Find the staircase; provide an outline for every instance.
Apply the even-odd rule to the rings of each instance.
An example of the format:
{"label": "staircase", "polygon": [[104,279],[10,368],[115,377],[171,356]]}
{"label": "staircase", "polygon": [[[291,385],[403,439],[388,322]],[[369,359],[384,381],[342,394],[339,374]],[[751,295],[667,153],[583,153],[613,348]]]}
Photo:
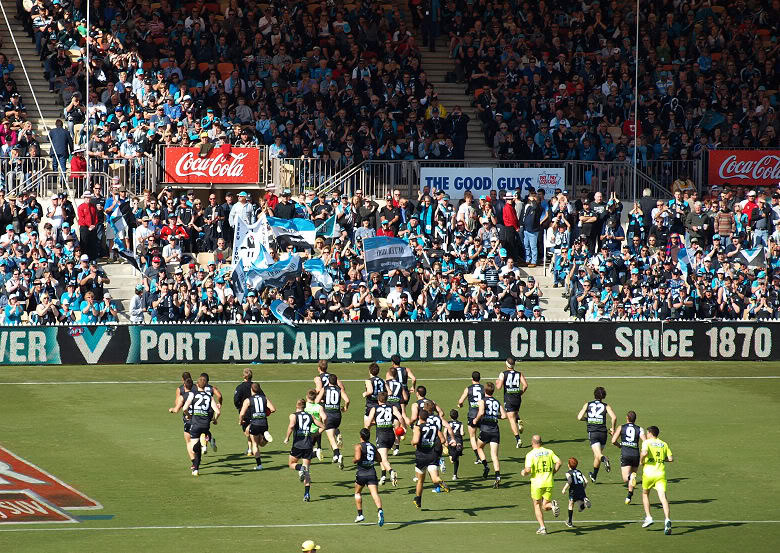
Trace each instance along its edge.
{"label": "staircase", "polygon": [[[49,84],[45,78],[43,66],[36,52],[34,41],[25,31],[19,20],[15,19],[15,10],[12,3],[8,2],[6,6],[10,30],[0,14],[0,37],[3,43],[3,52],[15,66],[12,76],[16,82],[19,93],[27,110],[28,118],[32,123],[41,145],[42,154],[47,156],[50,148],[48,140],[48,129],[54,127],[54,122],[57,118],[62,116],[62,108],[58,103],[58,96],[48,92]],[[17,54],[11,36],[15,37],[22,59]],[[31,89],[24,72],[23,61],[33,88]],[[43,115],[42,120],[35,103],[36,98]]]}
{"label": "staircase", "polygon": [[104,288],[110,292],[119,313],[118,318],[120,322],[125,322],[129,320],[129,314],[130,302],[135,293],[135,286],[142,282],[141,275],[128,263],[124,261],[118,263],[110,263],[102,264],[101,268],[110,280],[110,283]]}
{"label": "staircase", "polygon": [[445,82],[446,74],[454,70],[454,61],[449,57],[447,37],[438,37],[435,52],[431,52],[428,47],[422,45],[422,41],[418,39],[422,60],[422,67],[425,71],[428,78],[434,85],[441,105],[443,105],[449,114],[456,105],[460,105],[464,114],[470,118],[468,125],[468,138],[465,150],[465,160],[487,160],[492,157],[490,148],[485,144],[484,137],[476,109],[472,107],[473,97],[465,94],[466,84],[450,83]]}

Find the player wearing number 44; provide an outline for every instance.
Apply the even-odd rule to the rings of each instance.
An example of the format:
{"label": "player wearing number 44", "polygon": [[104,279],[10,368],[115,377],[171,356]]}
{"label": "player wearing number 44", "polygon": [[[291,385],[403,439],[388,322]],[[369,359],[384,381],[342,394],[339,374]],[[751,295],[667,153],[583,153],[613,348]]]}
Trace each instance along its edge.
{"label": "player wearing number 44", "polygon": [[586,420],[588,436],[594,456],[593,471],[589,473],[592,482],[596,482],[600,466],[603,463],[607,472],[611,470],[609,458],[602,453],[607,441],[606,415],[610,415],[611,423],[609,433],[614,435],[615,431],[616,416],[613,410],[604,400],[607,394],[603,387],[596,387],[593,394],[595,399],[585,403],[577,417],[578,421]]}

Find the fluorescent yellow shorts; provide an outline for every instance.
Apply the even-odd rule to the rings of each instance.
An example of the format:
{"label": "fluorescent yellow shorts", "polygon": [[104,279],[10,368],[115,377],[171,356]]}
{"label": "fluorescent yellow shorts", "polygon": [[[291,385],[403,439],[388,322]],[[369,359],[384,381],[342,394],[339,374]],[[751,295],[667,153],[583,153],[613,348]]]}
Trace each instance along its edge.
{"label": "fluorescent yellow shorts", "polygon": [[661,475],[657,476],[643,474],[642,479],[642,486],[644,490],[656,489],[656,491],[663,492],[665,493],[667,488],[667,481],[665,475]]}
{"label": "fluorescent yellow shorts", "polygon": [[531,485],[531,498],[534,500],[538,500],[542,499],[551,500],[553,487],[538,487]]}

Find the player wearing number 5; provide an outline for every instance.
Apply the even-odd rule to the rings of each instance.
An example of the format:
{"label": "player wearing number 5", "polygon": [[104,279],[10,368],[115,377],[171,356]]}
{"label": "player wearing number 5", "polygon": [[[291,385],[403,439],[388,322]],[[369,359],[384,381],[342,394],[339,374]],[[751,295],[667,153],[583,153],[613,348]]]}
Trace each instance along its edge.
{"label": "player wearing number 5", "polygon": [[635,424],[637,414],[633,411],[629,411],[626,416],[626,423],[618,427],[613,435],[611,443],[621,448],[621,469],[623,481],[628,484],[628,492],[625,502],[626,505],[630,504],[635,486],[640,457],[640,442],[645,440],[645,436],[644,429]]}
{"label": "player wearing number 5", "polygon": [[506,359],[506,370],[501,373],[496,381],[496,390],[504,389],[504,406],[510,426],[516,441],[516,448],[520,448],[523,443],[519,436],[523,431],[523,420],[518,418],[518,414],[522,399],[522,395],[526,392],[528,385],[524,375],[519,371],[515,371],[515,359],[511,356]]}
{"label": "player wearing number 5", "polygon": [[360,443],[355,445],[353,462],[356,466],[355,495],[354,494],[357,511],[357,516],[354,522],[359,523],[364,521],[361,492],[365,486],[368,488],[378,510],[378,524],[380,527],[384,525],[384,514],[381,500],[378,493],[378,484],[376,472],[374,467],[378,452],[375,446],[370,443],[370,431],[365,428],[360,430]]}
{"label": "player wearing number 5", "polygon": [[646,429],[647,437],[642,444],[640,462],[643,466],[642,484],[643,488],[643,504],[646,516],[642,526],[644,528],[649,526],[654,522],[650,512],[650,504],[649,495],[651,490],[655,489],[662,504],[665,518],[664,534],[668,535],[672,534],[669,503],[666,494],[667,483],[664,463],[673,462],[673,456],[668,444],[658,438],[660,431],[657,426],[650,426]]}
{"label": "player wearing number 5", "polygon": [[475,427],[479,425],[480,432],[477,444],[477,451],[480,462],[484,465],[483,478],[488,478],[489,470],[484,450],[485,444],[490,444],[491,459],[495,472],[494,488],[498,488],[501,480],[500,473],[500,465],[498,454],[500,439],[499,420],[507,418],[507,413],[497,400],[492,396],[496,388],[492,382],[488,382],[484,388],[485,398],[478,401],[478,408],[475,417],[470,421]]}
{"label": "player wearing number 5", "polygon": [[607,441],[606,415],[610,415],[611,423],[609,433],[614,435],[616,420],[616,416],[611,407],[603,401],[606,397],[606,390],[602,387],[596,387],[594,391],[594,400],[585,403],[577,416],[577,420],[586,420],[588,436],[594,456],[593,471],[589,473],[592,482],[596,482],[602,461],[608,473],[611,468],[609,458],[602,453]]}
{"label": "player wearing number 5", "polygon": [[524,476],[531,475],[531,496],[536,518],[540,525],[536,533],[542,535],[547,533],[545,528],[543,511],[552,510],[555,517],[559,517],[560,509],[556,500],[551,500],[554,483],[554,474],[561,468],[561,461],[552,450],[543,447],[540,435],[533,435],[532,440],[532,449],[525,457],[525,468],[520,473]]}

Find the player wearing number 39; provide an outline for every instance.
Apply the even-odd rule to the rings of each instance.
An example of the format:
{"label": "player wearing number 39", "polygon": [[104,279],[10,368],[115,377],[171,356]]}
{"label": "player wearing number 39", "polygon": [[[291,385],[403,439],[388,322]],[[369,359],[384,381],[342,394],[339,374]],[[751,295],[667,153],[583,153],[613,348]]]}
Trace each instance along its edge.
{"label": "player wearing number 39", "polygon": [[559,517],[560,509],[556,500],[551,500],[554,481],[553,476],[561,468],[561,461],[552,450],[543,447],[540,435],[533,435],[532,440],[532,450],[525,456],[525,467],[520,474],[524,476],[531,475],[531,496],[536,518],[540,525],[536,533],[543,535],[547,533],[545,528],[543,511],[552,510],[555,517]]}
{"label": "player wearing number 39", "polygon": [[662,504],[665,517],[664,533],[670,536],[672,529],[669,504],[666,495],[667,483],[665,469],[665,462],[673,462],[673,456],[668,444],[658,438],[660,431],[657,426],[649,426],[646,430],[647,437],[642,444],[640,462],[643,466],[642,484],[643,488],[643,504],[646,516],[642,527],[648,527],[654,522],[650,512],[650,502],[649,497],[651,489],[655,489]]}
{"label": "player wearing number 39", "polygon": [[595,399],[585,403],[578,415],[577,420],[586,420],[588,436],[594,456],[593,471],[589,473],[592,482],[596,482],[600,466],[603,462],[606,470],[610,472],[610,460],[602,453],[607,441],[606,415],[610,415],[611,423],[609,433],[614,434],[615,430],[616,416],[612,408],[604,400],[607,394],[603,387],[596,387],[593,394]]}
{"label": "player wearing number 39", "polygon": [[366,428],[360,430],[360,443],[355,445],[353,462],[356,466],[355,495],[355,499],[357,511],[357,516],[354,522],[359,523],[364,521],[361,493],[364,487],[368,488],[378,510],[378,524],[380,527],[384,525],[384,514],[381,500],[378,493],[378,482],[375,468],[374,467],[378,454],[377,448],[370,441],[370,431]]}

